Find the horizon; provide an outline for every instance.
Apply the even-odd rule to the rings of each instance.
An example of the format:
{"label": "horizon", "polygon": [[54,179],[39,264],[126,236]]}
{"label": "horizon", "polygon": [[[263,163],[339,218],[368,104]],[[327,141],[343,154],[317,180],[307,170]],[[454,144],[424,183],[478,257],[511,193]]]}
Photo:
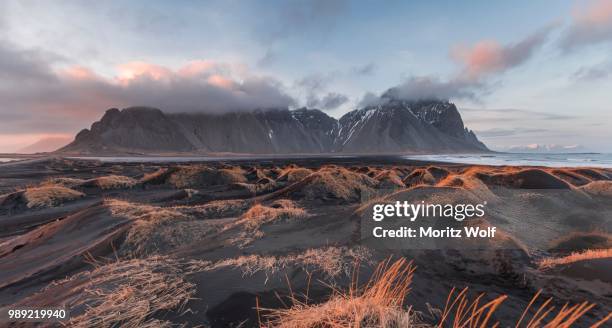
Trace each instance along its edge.
{"label": "horizon", "polygon": [[144,105],[170,112],[220,112],[250,110],[259,107],[318,108],[335,118],[374,101],[386,90],[396,88],[403,99],[437,97],[455,103],[465,123],[491,150],[506,151],[512,146],[527,147],[531,145],[580,147],[586,152],[612,153],[612,123],[610,111],[612,79],[612,0],[503,3],[475,2],[468,7],[448,0],[436,3],[392,2],[384,5],[368,2],[330,1],[307,1],[233,2],[213,1],[205,3],[123,2],[111,1],[105,3],[10,1],[0,2],[0,96],[4,100],[0,112],[0,153],[11,153],[45,139],[72,139],[76,133],[100,119],[107,109]]}

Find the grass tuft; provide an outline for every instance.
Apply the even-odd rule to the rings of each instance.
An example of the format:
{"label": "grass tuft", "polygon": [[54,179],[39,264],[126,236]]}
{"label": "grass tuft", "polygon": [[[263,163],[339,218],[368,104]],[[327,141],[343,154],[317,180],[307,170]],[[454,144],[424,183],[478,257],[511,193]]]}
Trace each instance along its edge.
{"label": "grass tuft", "polygon": [[608,258],[612,258],[612,247],[607,249],[592,249],[580,252],[575,252],[567,256],[546,258],[542,259],[538,264],[541,269],[547,269],[562,265],[565,265],[581,261]]}
{"label": "grass tuft", "polygon": [[26,189],[23,194],[28,208],[38,208],[53,207],[62,204],[62,203],[84,197],[85,195],[81,192],[60,186],[47,185],[49,186],[34,187]]}
{"label": "grass tuft", "polygon": [[259,309],[266,312],[262,317],[265,322],[261,326],[268,327],[303,328],[326,327],[332,328],[349,327],[413,327],[416,323],[416,318],[411,310],[403,308],[405,296],[409,293],[414,271],[414,266],[403,258],[393,263],[386,261],[380,264],[365,287],[359,288],[353,285],[347,292],[336,291],[326,303],[312,305],[301,301],[292,296],[293,306],[287,309]]}

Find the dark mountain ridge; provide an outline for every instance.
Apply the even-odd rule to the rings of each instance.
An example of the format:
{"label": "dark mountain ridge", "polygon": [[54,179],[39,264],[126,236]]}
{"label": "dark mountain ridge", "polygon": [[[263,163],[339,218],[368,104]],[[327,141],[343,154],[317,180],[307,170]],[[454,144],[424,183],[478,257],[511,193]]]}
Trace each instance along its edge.
{"label": "dark mountain ridge", "polygon": [[58,151],[64,153],[87,154],[106,154],[129,153],[143,154],[184,153],[305,154],[332,153],[433,153],[484,152],[488,150],[464,124],[455,105],[446,101],[420,101],[416,102],[389,99],[383,104],[357,109],[346,114],[338,120],[319,110],[302,108],[294,110],[283,109],[256,110],[248,112],[233,112],[221,114],[195,113],[165,113],[158,109],[146,107],[132,107],[121,110],[115,108],[107,110],[101,119],[77,134],[73,142]]}

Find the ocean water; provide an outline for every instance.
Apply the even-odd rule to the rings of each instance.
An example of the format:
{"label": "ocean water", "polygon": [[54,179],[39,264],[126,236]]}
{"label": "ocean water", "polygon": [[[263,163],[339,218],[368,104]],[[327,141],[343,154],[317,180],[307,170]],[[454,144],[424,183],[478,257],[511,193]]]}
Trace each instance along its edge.
{"label": "ocean water", "polygon": [[[119,163],[175,163],[195,162],[218,161],[244,160],[257,159],[268,160],[278,158],[284,159],[295,158],[304,158],[305,156],[296,155],[278,156],[267,156],[263,155],[261,156],[242,156],[220,157],[196,156],[133,156],[135,157],[127,156],[124,157],[120,156],[72,156],[66,158],[92,160],[97,160],[102,162]],[[352,155],[332,155],[324,157],[343,158],[356,157]],[[310,156],[314,158],[318,156]]]}
{"label": "ocean water", "polygon": [[[461,154],[439,155],[415,155],[401,156],[402,158],[409,159],[455,163],[491,165],[541,166],[556,167],[599,167],[612,168],[612,154],[596,153],[549,154],[539,153],[493,153],[491,154]],[[124,163],[161,163],[184,162],[198,162],[227,160],[252,159],[255,157],[217,157],[195,156],[138,156],[114,157],[81,156],[72,158],[98,160],[103,162]],[[334,155],[321,157],[341,158],[360,157],[352,155]],[[267,157],[262,155],[261,159],[282,158],[302,158],[305,156]]]}
{"label": "ocean water", "polygon": [[0,157],[0,163],[4,162],[8,162],[13,161],[18,159],[13,158],[10,158]]}
{"label": "ocean water", "polygon": [[550,153],[494,153],[492,154],[463,154],[441,155],[420,155],[402,156],[408,159],[471,164],[494,165],[501,166],[506,165],[529,166],[566,167],[599,167],[612,168],[612,154],[598,153],[562,153],[556,154]]}

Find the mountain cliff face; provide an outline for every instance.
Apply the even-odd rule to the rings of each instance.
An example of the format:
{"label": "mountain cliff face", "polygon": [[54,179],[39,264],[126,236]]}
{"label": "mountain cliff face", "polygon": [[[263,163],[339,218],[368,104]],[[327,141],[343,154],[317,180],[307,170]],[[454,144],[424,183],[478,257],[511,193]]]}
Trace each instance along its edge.
{"label": "mountain cliff face", "polygon": [[78,133],[74,141],[59,151],[66,153],[91,154],[129,153],[149,154],[170,153],[249,153],[253,154],[328,153],[391,153],[480,152],[488,150],[464,124],[454,104],[448,102],[432,101],[411,102],[389,99],[384,104],[351,111],[337,120],[319,110],[302,108],[296,110],[278,109],[220,114],[168,114],[154,108],[134,107],[121,110],[109,109],[100,121],[93,123],[92,127]]}

